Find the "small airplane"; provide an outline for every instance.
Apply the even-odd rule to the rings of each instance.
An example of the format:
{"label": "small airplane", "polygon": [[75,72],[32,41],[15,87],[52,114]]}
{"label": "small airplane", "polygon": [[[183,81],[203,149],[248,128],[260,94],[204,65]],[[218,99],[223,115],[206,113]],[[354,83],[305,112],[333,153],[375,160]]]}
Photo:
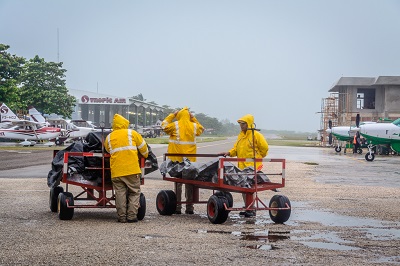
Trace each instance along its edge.
{"label": "small airplane", "polygon": [[[359,126],[361,125],[370,124],[376,124],[376,122],[362,122],[357,128],[357,125],[353,126],[340,126],[332,127],[331,122],[330,120],[329,127],[331,127],[325,131],[330,135],[329,141],[329,144],[332,144],[332,140],[331,133],[338,141],[337,146],[335,146],[335,151],[339,153],[342,149],[342,142],[348,143],[352,143],[355,134],[360,130]],[[360,146],[357,151],[358,154],[362,154],[362,149]],[[346,151],[345,148],[344,151]]]}
{"label": "small airplane", "polygon": [[368,151],[364,158],[368,161],[373,161],[375,157],[373,150],[374,146],[379,145],[388,145],[394,152],[400,153],[400,118],[399,118],[391,123],[383,123],[367,124],[359,125],[361,137],[362,135],[369,143],[368,147]]}
{"label": "small airplane", "polygon": [[[53,139],[60,135],[61,129],[57,128],[47,127],[35,122],[26,120],[20,120],[16,121],[9,122],[13,125],[8,128],[0,128],[0,138],[5,139],[23,140],[19,144],[23,146],[34,146],[36,143],[36,141],[47,140]],[[54,144],[50,142],[46,144],[50,146]]]}
{"label": "small airplane", "polygon": [[57,116],[49,116],[46,120],[39,111],[38,111],[33,107],[29,107],[29,113],[30,117],[35,121],[39,123],[48,125],[48,126],[61,129],[60,135],[55,138],[54,141],[56,145],[61,145],[65,142],[72,140],[81,139],[85,138],[90,132],[98,131],[93,124],[87,121],[83,120],[66,120]]}

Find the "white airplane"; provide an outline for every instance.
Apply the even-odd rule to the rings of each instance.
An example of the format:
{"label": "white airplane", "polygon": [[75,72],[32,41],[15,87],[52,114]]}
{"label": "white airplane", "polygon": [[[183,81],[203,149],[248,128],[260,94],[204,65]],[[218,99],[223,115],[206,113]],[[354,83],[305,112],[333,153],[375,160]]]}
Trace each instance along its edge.
{"label": "white airplane", "polygon": [[[335,151],[339,153],[340,151],[341,153],[342,145],[342,141],[347,142],[345,143],[350,142],[353,140],[354,136],[358,130],[360,129],[355,126],[335,126],[337,127],[332,127],[326,130],[327,134],[332,134],[338,141],[337,146],[335,146]],[[362,153],[362,149],[360,149],[357,151],[360,155]],[[330,141],[329,144],[332,144],[332,141],[330,137]]]}
{"label": "white airplane", "polygon": [[[36,141],[46,140],[50,140],[55,138],[60,135],[61,129],[57,128],[49,127],[44,126],[32,121],[25,120],[21,120],[17,121],[9,122],[13,125],[8,128],[0,128],[0,138],[4,139],[8,139],[21,140],[20,145],[25,146],[32,146],[36,144]],[[52,145],[54,143],[50,142],[46,145]]]}
{"label": "white airplane", "polygon": [[[29,114],[33,120],[39,123],[49,125],[49,126],[61,129],[61,134],[54,139],[56,145],[61,145],[65,142],[72,140],[81,139],[85,138],[89,133],[97,131],[94,126],[94,125],[83,120],[66,120],[62,118],[56,117],[48,117],[47,121],[34,107],[29,107]],[[85,126],[79,126],[74,123],[79,123]],[[86,122],[85,125],[81,123]]]}
{"label": "white airplane", "polygon": [[[359,124],[358,128],[356,124],[356,126],[340,126],[332,127],[330,122],[330,128],[325,131],[329,134],[332,134],[338,141],[336,148],[335,146],[335,151],[339,153],[340,151],[341,153],[342,146],[341,146],[343,141],[346,143],[352,143],[355,134],[360,130],[359,126],[361,125],[372,124],[376,124],[376,122],[364,122],[360,123],[357,121],[355,122]],[[360,147],[357,151],[358,154],[362,154],[362,150]],[[330,137],[329,144],[332,144],[332,141]]]}
{"label": "white airplane", "polygon": [[390,123],[384,123],[366,124],[360,125],[360,134],[367,140],[370,145],[368,145],[368,151],[364,158],[368,161],[374,161],[375,156],[372,150],[375,145],[388,145],[394,152],[400,153],[400,118]]}
{"label": "white airplane", "polygon": [[2,103],[0,107],[0,115],[1,113],[0,120],[0,128],[7,128],[13,125],[11,122],[21,121],[20,120],[17,115],[13,112],[5,105],[7,104]]}

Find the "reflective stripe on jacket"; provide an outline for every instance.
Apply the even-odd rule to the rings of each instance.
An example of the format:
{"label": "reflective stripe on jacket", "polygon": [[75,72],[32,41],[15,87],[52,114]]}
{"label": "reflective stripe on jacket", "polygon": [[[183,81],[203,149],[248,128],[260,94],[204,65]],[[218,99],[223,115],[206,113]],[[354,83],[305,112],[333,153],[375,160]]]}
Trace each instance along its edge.
{"label": "reflective stripe on jacket", "polygon": [[134,130],[128,129],[129,121],[117,114],[115,114],[113,122],[113,130],[106,138],[104,145],[106,151],[110,153],[111,157],[110,160],[111,176],[112,178],[141,173],[139,162],[138,151],[143,157],[147,158],[148,152],[147,144],[140,134]]}
{"label": "reflective stripe on jacket", "polygon": [[[252,130],[248,130],[245,132],[241,131],[238,136],[237,140],[233,148],[229,152],[229,157],[246,158],[254,158]],[[269,147],[267,142],[263,135],[259,131],[254,131],[255,158],[264,158],[268,153]],[[237,121],[242,121],[246,122],[249,128],[254,128],[254,119],[252,115],[246,115]],[[247,167],[254,167],[254,162],[238,162],[238,166],[241,170]],[[263,166],[262,162],[257,162],[256,165],[257,170],[261,170]]]}
{"label": "reflective stripe on jacket", "polygon": [[[176,116],[172,113],[167,116],[162,122],[161,126],[164,132],[170,136],[168,148],[167,152],[169,153],[196,154],[197,150],[196,141],[196,136],[202,135],[204,128],[197,120],[194,116],[191,117],[187,106],[178,112]],[[177,161],[182,162],[183,160],[182,156],[170,156],[169,159],[173,161]],[[197,158],[193,157],[187,157],[190,161],[195,162]],[[176,121],[172,120],[176,119]]]}

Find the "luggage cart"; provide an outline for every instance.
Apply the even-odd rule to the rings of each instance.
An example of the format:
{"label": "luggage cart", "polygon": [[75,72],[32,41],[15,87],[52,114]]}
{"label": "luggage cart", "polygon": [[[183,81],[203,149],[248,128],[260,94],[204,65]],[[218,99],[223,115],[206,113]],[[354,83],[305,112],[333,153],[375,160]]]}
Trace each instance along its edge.
{"label": "luggage cart", "polygon": [[[271,219],[276,223],[284,223],[289,219],[291,212],[291,205],[289,199],[283,195],[274,195],[271,199],[268,205],[261,200],[259,193],[265,191],[285,187],[285,159],[259,159],[237,158],[230,158],[220,157],[218,164],[218,179],[217,183],[186,179],[178,177],[168,177],[163,173],[163,180],[174,182],[176,187],[177,183],[180,183],[193,185],[193,198],[192,202],[186,201],[177,202],[175,191],[169,190],[163,190],[158,193],[156,200],[156,208],[161,215],[171,215],[175,213],[177,204],[207,204],[207,216],[211,223],[216,224],[222,224],[227,220],[228,216],[231,211],[247,211],[268,210]],[[280,164],[280,172],[263,173],[270,177],[279,176],[280,182],[270,182],[258,184],[257,182],[250,188],[229,185],[224,182],[224,177],[231,174],[224,172],[224,162],[264,162],[268,164]],[[241,208],[233,208],[233,198],[231,192],[245,193],[245,206]],[[219,155],[213,154],[178,154],[166,153],[164,156],[164,162],[167,156],[172,156],[193,157],[219,157]],[[201,201],[199,198],[199,188],[213,190],[213,193],[207,201]],[[257,175],[256,169],[253,177]],[[276,169],[276,167],[271,167],[271,169]]]}
{"label": "luggage cart", "polygon": [[[74,214],[74,210],[77,208],[115,208],[115,195],[112,184],[109,163],[110,154],[99,152],[65,152],[64,154],[62,179],[61,182],[65,184],[66,190],[61,185],[50,189],[49,204],[51,212],[57,212],[60,220],[71,220]],[[101,182],[98,183],[88,180],[77,174],[68,174],[69,164],[75,158],[82,158],[85,162],[85,172],[101,175]],[[140,205],[137,216],[138,220],[142,220],[144,218],[146,210],[146,200],[144,194],[140,193]],[[91,159],[100,157],[101,165],[91,166],[87,166],[86,161]],[[145,161],[144,157],[139,159],[142,172],[141,185],[144,185]],[[82,191],[75,196],[69,191],[69,185],[81,187]]]}

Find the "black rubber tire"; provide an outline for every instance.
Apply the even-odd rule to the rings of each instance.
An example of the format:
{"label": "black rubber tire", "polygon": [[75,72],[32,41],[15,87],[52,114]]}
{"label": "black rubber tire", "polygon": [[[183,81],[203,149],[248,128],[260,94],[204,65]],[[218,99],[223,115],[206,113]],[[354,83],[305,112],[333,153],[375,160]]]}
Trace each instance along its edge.
{"label": "black rubber tire", "polygon": [[156,198],[156,207],[159,214],[164,215],[171,215],[175,213],[176,209],[177,201],[175,192],[171,190],[163,190],[158,193],[158,194]]}
{"label": "black rubber tire", "polygon": [[73,216],[74,212],[74,208],[68,208],[67,205],[67,198],[69,201],[69,205],[72,206],[74,205],[74,201],[72,193],[66,192],[62,192],[64,193],[60,193],[58,197],[58,216],[60,220],[71,220]]}
{"label": "black rubber tire", "polygon": [[336,146],[335,149],[335,151],[339,153],[340,151],[341,153],[341,147]]}
{"label": "black rubber tire", "polygon": [[229,211],[225,210],[224,203],[228,205],[228,199],[225,197],[221,196],[219,197],[215,195],[212,195],[209,199],[207,203],[207,216],[211,223],[216,224],[220,224],[224,223],[227,219],[229,214]]}
{"label": "black rubber tire", "polygon": [[233,197],[231,193],[230,192],[222,191],[217,191],[213,194],[219,197],[225,197],[228,201],[228,207],[231,208],[233,207]]}
{"label": "black rubber tire", "polygon": [[360,148],[358,148],[357,151],[358,154],[362,154],[363,152],[364,151]]}
{"label": "black rubber tire", "polygon": [[51,211],[53,212],[57,212],[58,205],[57,200],[58,202],[58,196],[59,194],[64,192],[63,187],[59,186],[50,189],[49,198],[49,206]]}
{"label": "black rubber tire", "polygon": [[368,161],[373,161],[375,156],[374,153],[368,152],[367,152],[365,156],[365,159]]}
{"label": "black rubber tire", "polygon": [[[291,209],[287,209],[289,210],[269,210],[269,214],[272,221],[282,224],[288,220],[291,214]],[[289,199],[285,196],[281,195],[274,195],[271,199],[269,205],[270,208],[287,208],[286,203],[290,208],[291,206]]]}
{"label": "black rubber tire", "polygon": [[137,219],[139,220],[143,220],[144,216],[145,218],[146,208],[146,199],[143,193],[142,194],[141,192],[139,201],[140,207],[138,208]]}
{"label": "black rubber tire", "polygon": [[59,146],[63,144],[63,143],[60,139],[56,139],[55,142],[55,144]]}

